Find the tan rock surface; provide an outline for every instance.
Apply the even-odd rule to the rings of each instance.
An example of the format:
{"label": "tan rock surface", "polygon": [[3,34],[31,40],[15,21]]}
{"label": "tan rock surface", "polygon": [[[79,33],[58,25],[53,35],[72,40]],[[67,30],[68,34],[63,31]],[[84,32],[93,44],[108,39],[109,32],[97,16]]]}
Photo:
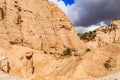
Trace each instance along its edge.
{"label": "tan rock surface", "polygon": [[100,78],[87,79],[84,80],[120,80],[120,73],[113,73],[115,74],[111,74],[107,76]]}
{"label": "tan rock surface", "polygon": [[57,6],[50,3],[46,0],[28,0],[1,0],[0,3],[0,36],[1,42],[0,46],[3,47],[9,47],[10,44],[15,45],[20,45],[29,47],[35,49],[45,51],[48,53],[50,53],[50,52],[54,54],[59,53],[59,54],[62,53],[65,48],[69,47],[77,51],[79,51],[80,45],[81,47],[79,39],[71,23],[62,11],[62,10],[57,7]]}
{"label": "tan rock surface", "polygon": [[[70,71],[68,70],[69,66],[66,70],[61,71],[62,68],[58,69],[55,68],[60,65],[61,65],[64,69],[63,64],[67,65],[67,59],[63,60],[56,60],[56,56],[60,57],[65,49],[68,48],[72,49],[75,52],[80,55],[85,50],[80,50],[80,48],[82,49],[83,47],[82,42],[80,42],[79,38],[76,33],[74,28],[73,28],[72,24],[68,19],[68,18],[62,11],[62,10],[52,3],[51,3],[46,0],[0,0],[0,52],[1,50],[0,56],[1,60],[0,69],[4,72],[17,76],[24,77],[37,80],[42,79],[43,79],[48,75],[52,76],[49,74],[53,72],[53,75],[62,75],[66,73],[65,71]],[[75,61],[69,65],[74,68],[75,66]],[[27,54],[28,52],[33,53],[33,55]],[[72,61],[72,59],[68,59],[68,63],[70,63],[69,61]],[[1,59],[5,57],[5,60]],[[49,55],[49,53],[51,54],[53,55]],[[4,65],[5,67],[2,66]]]}
{"label": "tan rock surface", "polygon": [[[6,52],[6,56],[7,55],[9,60],[8,60],[10,64],[10,70],[9,74],[15,75],[16,76],[28,78],[32,80],[63,80],[61,79],[68,80],[83,80],[89,78],[99,78],[107,75],[113,73],[119,72],[120,70],[120,46],[115,44],[112,44],[93,51],[88,52],[81,57],[81,59],[78,55],[77,57],[73,56],[69,57],[57,58],[51,55],[45,54],[44,52],[36,50],[31,49],[26,47],[18,46],[15,45],[10,47],[13,47],[7,51],[1,49],[1,51]],[[32,55],[33,61],[33,65],[34,66],[30,65],[30,69],[28,64],[29,62],[28,60],[26,64],[26,53],[28,53],[29,52],[33,52],[33,57]],[[107,61],[111,61],[108,63],[108,67],[105,66],[105,64]],[[31,75],[31,70],[33,70],[32,73]],[[31,67],[31,66],[35,68],[34,69],[32,68]]]}
{"label": "tan rock surface", "polygon": [[95,31],[96,35],[95,39],[91,41],[85,42],[86,46],[87,47],[93,49],[99,48],[109,44],[115,43],[119,44],[120,42],[120,19],[115,19],[117,20],[113,20],[110,24],[111,25],[105,26],[103,26],[99,28],[96,30]]}
{"label": "tan rock surface", "polygon": [[18,77],[9,75],[10,74],[6,74],[2,72],[0,72],[0,80],[29,80],[27,79]]}
{"label": "tan rock surface", "polygon": [[[62,11],[57,6],[52,3],[50,3],[46,0],[0,0],[0,70],[3,71],[2,73],[0,73],[0,80],[25,80],[17,77],[22,77],[26,79],[33,80],[84,80],[88,78],[99,78],[107,75],[113,73],[119,72],[120,70],[120,55],[119,34],[120,30],[119,25],[119,19],[112,22],[110,23],[114,25],[112,25],[108,28],[105,27],[105,31],[107,30],[108,32],[102,32],[102,31],[104,27],[101,28],[97,30],[97,35],[94,41],[89,41],[88,43],[84,43],[80,40],[75,31],[71,23]],[[89,48],[92,43],[92,50],[87,50],[89,51],[85,52],[85,48]],[[69,54],[64,54],[64,52],[67,47],[68,49]],[[71,50],[74,51],[70,55]],[[6,75],[5,76],[7,77],[1,77],[2,76]]]}

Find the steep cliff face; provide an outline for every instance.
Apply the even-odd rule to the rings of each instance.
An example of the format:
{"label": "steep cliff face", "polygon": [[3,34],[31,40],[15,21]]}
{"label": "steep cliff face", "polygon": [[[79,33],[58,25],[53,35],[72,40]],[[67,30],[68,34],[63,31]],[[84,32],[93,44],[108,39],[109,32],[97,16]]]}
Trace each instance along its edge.
{"label": "steep cliff face", "polygon": [[[0,70],[9,74],[21,77],[29,78],[31,80],[44,80],[49,79],[49,75],[51,79],[51,80],[56,79],[54,80],[60,79],[65,73],[71,71],[68,69],[72,69],[74,68],[78,65],[80,60],[78,56],[84,52],[82,43],[76,33],[71,22],[69,21],[67,16],[62,12],[62,10],[52,3],[48,2],[48,0],[0,0]],[[1,77],[5,75],[7,80],[11,79],[12,80],[23,80],[25,79],[20,79],[16,77],[13,77],[9,75],[2,73],[1,72],[0,77],[5,80],[4,77]],[[72,52],[74,51],[75,55],[74,57]]]}
{"label": "steep cliff face", "polygon": [[30,1],[24,0],[1,0],[0,3],[0,40],[1,44],[0,45],[2,47],[9,48],[11,44],[12,45],[20,45],[43,51],[48,52],[46,53],[62,54],[63,51],[68,47],[78,52],[80,47],[80,42],[78,37],[72,25],[72,24],[65,15],[57,6],[52,3],[50,3],[46,0],[28,0]]}

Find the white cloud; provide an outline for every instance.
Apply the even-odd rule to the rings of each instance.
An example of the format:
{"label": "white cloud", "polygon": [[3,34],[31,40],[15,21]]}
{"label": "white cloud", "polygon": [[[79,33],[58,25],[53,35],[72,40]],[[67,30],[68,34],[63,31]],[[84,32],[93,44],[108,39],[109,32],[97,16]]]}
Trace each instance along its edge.
{"label": "white cloud", "polygon": [[83,33],[96,30],[97,29],[101,26],[104,26],[102,25],[106,26],[107,25],[103,22],[101,22],[96,25],[92,25],[88,27],[83,27],[81,26],[75,27],[76,31],[80,33]]}
{"label": "white cloud", "polygon": [[[101,23],[101,22],[106,21],[108,22],[113,19],[120,17],[120,8],[119,10],[120,4],[119,5],[120,1],[120,0],[109,0],[109,2],[106,0],[91,0],[93,1],[87,0],[75,0],[75,3],[71,5],[66,6],[63,0],[57,1],[59,0],[48,0],[52,2],[53,2],[59,6],[57,7],[60,7],[70,19],[71,21],[74,25],[78,33],[79,32],[85,32],[93,30],[99,27],[100,27],[100,25],[96,23]],[[100,24],[102,25],[104,24]]]}
{"label": "white cloud", "polygon": [[[80,13],[77,13],[81,10],[82,12],[82,9],[78,7],[77,7],[76,3],[71,5],[66,6],[64,2],[61,0],[62,1],[54,0],[49,0],[49,1],[54,3],[64,11],[65,13],[70,19],[73,23],[76,22],[77,18],[79,17]],[[79,26],[75,27],[76,31],[80,33],[82,33],[95,30],[96,29],[100,26],[98,25],[92,25],[89,27]],[[74,11],[73,12],[73,10],[74,10]],[[73,17],[73,15],[74,15],[74,16]]]}
{"label": "white cloud", "polygon": [[[76,9],[76,10],[73,10],[74,9],[74,4],[71,5],[68,5],[68,6],[65,5],[64,1],[61,0],[59,1],[58,0],[49,0],[51,2],[55,3],[56,5],[58,5],[58,7],[60,7],[64,12],[70,19],[72,22],[74,22],[78,16],[75,16],[73,17],[73,13],[74,15],[78,15],[78,10]],[[79,8],[78,9],[79,9]],[[73,11],[72,10],[73,10]]]}

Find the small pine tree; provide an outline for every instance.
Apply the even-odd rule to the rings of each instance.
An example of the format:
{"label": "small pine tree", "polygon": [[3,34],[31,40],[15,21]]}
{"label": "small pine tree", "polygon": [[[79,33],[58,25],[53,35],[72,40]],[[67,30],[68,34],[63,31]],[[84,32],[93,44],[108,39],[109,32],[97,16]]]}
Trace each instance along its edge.
{"label": "small pine tree", "polygon": [[66,48],[63,52],[63,56],[71,55],[72,54],[72,50],[70,48]]}

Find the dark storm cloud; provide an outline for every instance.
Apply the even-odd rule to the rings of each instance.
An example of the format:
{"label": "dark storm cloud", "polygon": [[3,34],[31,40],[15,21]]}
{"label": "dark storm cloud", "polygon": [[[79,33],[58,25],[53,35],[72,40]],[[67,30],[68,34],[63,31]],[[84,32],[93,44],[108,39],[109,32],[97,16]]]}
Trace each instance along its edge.
{"label": "dark storm cloud", "polygon": [[110,20],[120,17],[120,0],[75,0],[75,3],[74,4],[70,6],[69,10],[67,12],[68,16],[69,16],[73,23],[76,27],[79,26],[83,26],[85,27],[96,24],[102,21],[108,22]]}
{"label": "dark storm cloud", "polygon": [[[95,30],[96,29],[103,25],[106,25],[107,24],[112,20],[116,18],[120,18],[120,0],[75,0],[75,2],[73,4],[69,5],[66,6],[64,2],[64,0],[48,0],[52,2],[53,2],[59,6],[66,14],[70,19],[74,25],[76,29],[76,30],[78,33],[82,33]],[[66,0],[68,1],[70,0]]]}

